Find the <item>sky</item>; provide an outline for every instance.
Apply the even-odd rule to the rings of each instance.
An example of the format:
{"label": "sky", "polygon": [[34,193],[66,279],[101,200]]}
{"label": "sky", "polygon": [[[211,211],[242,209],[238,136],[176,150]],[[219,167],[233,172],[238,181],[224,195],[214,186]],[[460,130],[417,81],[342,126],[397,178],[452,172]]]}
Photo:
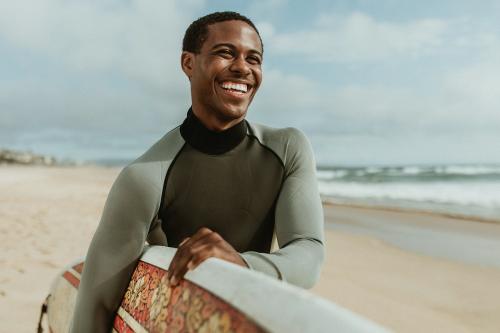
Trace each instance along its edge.
{"label": "sky", "polygon": [[263,83],[249,110],[248,120],[276,127],[297,127],[306,133],[312,144],[319,165],[470,164],[500,163],[500,22],[497,17],[500,7],[499,1],[402,1],[390,0],[302,1],[284,0],[232,1],[184,0],[180,1],[144,0],[17,0],[0,2],[0,147],[25,150],[78,161],[93,160],[134,159],[171,129],[181,123],[190,105],[189,84],[180,68],[181,41],[185,30],[194,19],[214,11],[231,10],[240,12],[254,21],[262,36],[264,44]]}

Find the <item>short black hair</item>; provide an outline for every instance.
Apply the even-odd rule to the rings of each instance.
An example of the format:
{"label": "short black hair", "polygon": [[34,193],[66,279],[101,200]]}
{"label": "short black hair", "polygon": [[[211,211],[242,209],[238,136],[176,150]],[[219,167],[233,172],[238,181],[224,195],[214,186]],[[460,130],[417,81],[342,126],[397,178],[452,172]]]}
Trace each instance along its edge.
{"label": "short black hair", "polygon": [[190,24],[185,33],[183,40],[182,51],[186,51],[198,54],[201,49],[203,44],[207,38],[209,25],[225,21],[236,20],[242,21],[250,25],[256,32],[259,37],[263,52],[263,46],[262,39],[258,30],[252,21],[248,18],[236,12],[228,11],[222,12],[215,12],[199,18]]}

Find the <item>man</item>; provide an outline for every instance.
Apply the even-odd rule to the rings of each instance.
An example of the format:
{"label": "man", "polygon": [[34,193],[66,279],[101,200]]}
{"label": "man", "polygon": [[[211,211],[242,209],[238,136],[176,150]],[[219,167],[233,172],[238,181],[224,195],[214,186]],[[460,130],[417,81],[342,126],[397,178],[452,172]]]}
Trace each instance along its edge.
{"label": "man", "polygon": [[[317,280],[324,254],[322,209],[315,176],[315,165],[310,144],[302,133],[295,129],[274,129],[244,121],[249,106],[262,81],[263,45],[257,29],[249,19],[234,12],[212,13],[192,23],[185,34],[181,59],[182,69],[190,81],[192,105],[183,124],[168,133],[139,158],[123,169],[110,191],[100,223],[87,254],[72,325],[72,332],[109,332],[115,314],[146,241],[178,248],[169,268],[170,285],[174,287],[188,270],[194,269],[208,257],[217,257],[303,287],[311,287]],[[281,249],[270,254],[273,232]]]}

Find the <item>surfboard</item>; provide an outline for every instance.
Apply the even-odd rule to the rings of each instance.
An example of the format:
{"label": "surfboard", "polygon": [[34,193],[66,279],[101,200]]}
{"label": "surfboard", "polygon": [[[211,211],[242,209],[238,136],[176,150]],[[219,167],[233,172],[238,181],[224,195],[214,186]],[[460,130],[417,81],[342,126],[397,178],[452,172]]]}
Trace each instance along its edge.
{"label": "surfboard", "polygon": [[[171,288],[167,282],[167,271],[170,261],[175,253],[175,249],[161,246],[148,246],[141,257],[138,263],[114,320],[113,332],[231,332],[238,333],[287,332],[387,332],[385,329],[333,303],[313,295],[306,291],[269,277],[261,273],[240,267],[215,258],[210,258],[193,271],[188,272],[178,286]],[[68,332],[82,272],[85,264],[80,260],[67,267],[54,281],[47,302],[48,325],[51,333]]]}

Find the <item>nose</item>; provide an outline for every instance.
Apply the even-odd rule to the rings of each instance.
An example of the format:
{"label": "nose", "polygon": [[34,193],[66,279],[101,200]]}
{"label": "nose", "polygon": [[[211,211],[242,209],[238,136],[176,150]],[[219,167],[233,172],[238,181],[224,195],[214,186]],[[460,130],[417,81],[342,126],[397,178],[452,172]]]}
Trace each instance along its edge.
{"label": "nose", "polygon": [[229,69],[233,72],[238,73],[242,75],[246,75],[250,74],[251,71],[249,66],[244,57],[245,56],[239,56],[235,58],[231,65]]}

